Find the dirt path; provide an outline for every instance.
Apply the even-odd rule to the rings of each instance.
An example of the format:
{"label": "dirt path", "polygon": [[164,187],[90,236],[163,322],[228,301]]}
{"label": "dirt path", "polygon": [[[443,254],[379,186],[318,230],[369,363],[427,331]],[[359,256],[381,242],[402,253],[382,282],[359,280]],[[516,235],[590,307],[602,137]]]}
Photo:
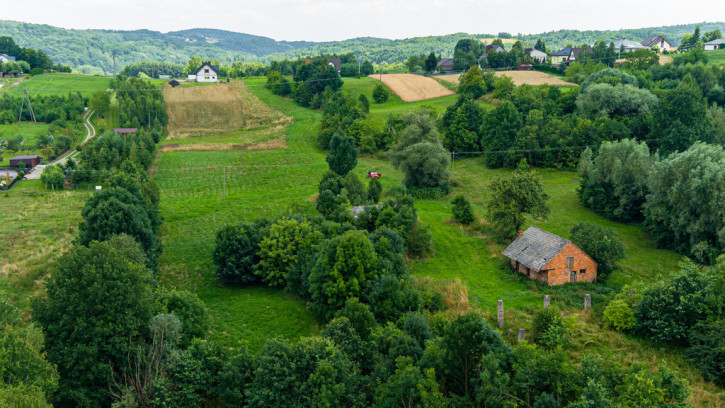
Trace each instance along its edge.
{"label": "dirt path", "polygon": [[[86,139],[79,144],[84,144],[96,135],[96,131],[94,127],[90,122],[90,117],[93,115],[94,111],[88,111],[83,118],[83,123],[87,131]],[[65,165],[69,159],[77,156],[80,152],[74,149],[72,151],[64,156],[53,161],[50,165]],[[32,172],[28,174],[23,178],[27,179],[40,179],[46,165],[41,164],[33,168]]]}

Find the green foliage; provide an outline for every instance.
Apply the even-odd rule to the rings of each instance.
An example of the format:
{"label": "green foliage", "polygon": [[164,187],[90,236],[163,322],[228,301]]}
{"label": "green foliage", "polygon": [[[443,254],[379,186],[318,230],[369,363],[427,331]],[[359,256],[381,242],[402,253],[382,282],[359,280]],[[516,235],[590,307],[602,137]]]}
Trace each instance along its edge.
{"label": "green foliage", "polygon": [[[129,348],[140,341],[152,313],[153,298],[151,273],[143,266],[144,254],[130,236],[116,236],[105,242],[91,242],[88,247],[80,246],[74,247],[59,259],[57,269],[46,283],[46,297],[33,304],[33,315],[45,332],[45,347],[49,361],[57,366],[61,374],[57,397],[60,404],[78,406],[95,406],[108,405],[108,396],[106,391],[112,382],[112,375],[117,375],[127,367]],[[102,314],[98,311],[102,304]]]}
{"label": "green foliage", "polygon": [[487,88],[485,83],[483,73],[477,65],[473,65],[468,69],[467,73],[459,78],[460,82],[457,91],[459,93],[467,96],[475,100],[485,93]]}
{"label": "green foliage", "polygon": [[153,78],[157,78],[161,75],[168,75],[173,78],[178,77],[182,77],[185,73],[188,74],[192,73],[201,66],[201,62],[191,70],[187,69],[184,65],[165,62],[139,61],[141,62],[135,62],[125,66],[121,72],[124,76],[139,77],[143,73]]}
{"label": "green foliage", "polygon": [[379,202],[382,192],[382,186],[378,178],[370,178],[368,183],[367,196],[370,201],[374,204],[376,204]]}
{"label": "green foliage", "polygon": [[425,369],[415,366],[412,358],[407,356],[401,356],[396,359],[396,370],[386,381],[378,386],[376,390],[376,407],[384,408],[413,407],[442,408],[448,406],[447,402],[435,378],[435,370],[431,368]]}
{"label": "green foliage", "polygon": [[725,150],[719,146],[697,143],[684,152],[671,155],[665,159],[655,163],[650,172],[648,182],[649,193],[644,208],[645,228],[653,239],[662,247],[670,248],[693,257],[701,262],[712,263],[725,249],[725,220],[722,216],[722,210],[725,205]]}
{"label": "green foliage", "polygon": [[452,207],[453,219],[462,224],[467,225],[474,223],[475,219],[470,202],[462,195],[458,195],[451,201]]}
{"label": "green foliage", "polygon": [[292,89],[291,82],[287,78],[283,76],[277,71],[270,71],[267,75],[267,87],[272,90],[273,93],[282,96],[286,96],[292,93]]}
{"label": "green foliage", "polygon": [[539,218],[547,218],[550,208],[548,202],[549,196],[545,193],[539,176],[534,172],[515,170],[509,178],[497,178],[490,186],[491,195],[487,207],[489,221],[498,227],[506,237],[512,237],[520,229],[524,222],[525,214]]}
{"label": "green foliage", "polygon": [[120,114],[118,121],[121,126],[128,128],[139,128],[143,127],[148,130],[154,129],[163,130],[168,122],[168,117],[165,104],[162,93],[160,88],[149,81],[135,78],[129,78],[119,75],[111,82],[110,87],[116,91],[115,94],[116,100]]}
{"label": "green foliage", "polygon": [[366,297],[377,320],[383,322],[396,321],[404,314],[408,312],[414,312],[420,309],[422,302],[419,292],[412,286],[412,282],[408,279],[399,279],[395,276],[388,274],[376,278],[371,284],[369,292]]}
{"label": "green foliage", "polygon": [[218,231],[216,235],[216,246],[213,253],[213,261],[216,267],[215,272],[216,276],[225,282],[243,284],[255,282],[258,278],[255,272],[255,266],[259,260],[259,245],[263,236],[259,224],[251,223],[241,223],[235,226],[227,226]]}
{"label": "green foliage", "polygon": [[373,98],[376,103],[381,104],[386,102],[389,98],[389,92],[385,86],[381,83],[375,86],[373,93]]}
{"label": "green foliage", "polygon": [[631,117],[649,114],[658,102],[657,97],[649,91],[645,89],[640,89],[629,84],[613,86],[607,83],[598,83],[590,86],[584,91],[580,92],[576,102],[579,110],[583,113],[594,116],[619,117]]}
{"label": "green foliage", "polygon": [[366,304],[360,302],[355,296],[346,300],[344,307],[336,312],[336,318],[345,318],[349,321],[355,332],[364,341],[368,341],[373,330],[377,325],[374,314],[370,311],[370,307]]}
{"label": "green foliage", "polygon": [[701,372],[706,380],[713,381],[722,386],[725,382],[725,320],[721,318],[706,322],[702,322],[692,328],[689,334],[689,339],[690,346],[687,351],[687,355],[693,363]]}
{"label": "green foliage", "polygon": [[480,150],[481,144],[479,129],[481,126],[485,113],[481,105],[473,100],[461,97],[457,103],[447,108],[445,113],[442,118],[441,127],[443,131],[443,144],[446,149],[456,152],[474,152]]}
{"label": "green foliage", "polygon": [[580,200],[585,206],[611,219],[625,222],[642,219],[642,207],[645,202],[648,191],[647,182],[648,175],[652,167],[657,160],[657,156],[651,156],[646,143],[628,139],[617,142],[604,142],[599,149],[597,157],[592,161],[592,151],[587,148],[582,154],[579,166],[579,173],[582,179],[578,192]]}
{"label": "green foliage", "polygon": [[354,141],[351,137],[334,135],[330,142],[330,150],[326,158],[328,164],[331,170],[343,177],[357,165],[357,157],[358,151],[355,146]]}
{"label": "green foliage", "polygon": [[449,177],[448,168],[450,161],[450,155],[440,144],[428,143],[417,143],[409,147],[404,150],[406,157],[398,166],[405,175],[403,183],[408,187],[435,187],[446,185]]}
{"label": "green foliage", "polygon": [[350,201],[351,205],[360,205],[364,204],[368,201],[367,192],[364,185],[360,180],[356,173],[350,172],[343,179],[343,187],[346,195]]}
{"label": "green foliage", "polygon": [[267,233],[259,244],[258,261],[255,273],[261,277],[262,281],[271,286],[284,286],[286,282],[286,276],[289,270],[298,264],[300,252],[307,251],[324,237],[321,232],[315,231],[310,223],[304,220],[300,221],[292,218],[283,217],[271,224]]}
{"label": "green foliage", "polygon": [[484,116],[480,131],[481,135],[481,146],[483,150],[492,152],[486,154],[485,159],[486,165],[491,168],[497,168],[501,167],[505,164],[506,158],[502,151],[510,149],[517,133],[522,124],[522,118],[514,104],[509,101],[504,101],[494,109],[490,111]]}
{"label": "green foliage", "polygon": [[192,339],[197,338],[201,339],[205,338],[211,326],[211,321],[208,310],[205,304],[200,300],[196,294],[186,291],[170,290],[172,291],[162,291],[157,298],[159,302],[167,313],[171,313],[179,319],[182,325],[182,329],[181,333],[183,344],[187,345],[191,343]]}
{"label": "green foliage", "polygon": [[499,77],[494,81],[494,85],[493,92],[491,96],[498,99],[506,99],[511,96],[515,88],[515,85],[510,77],[504,75],[504,76]]}
{"label": "green foliage", "polygon": [[580,93],[586,91],[589,86],[602,83],[605,83],[613,86],[618,85],[630,85],[635,87],[639,87],[639,82],[635,76],[621,69],[609,68],[598,70],[589,75],[580,87]]}
{"label": "green foliage", "polygon": [[157,260],[161,250],[161,242],[155,234],[158,226],[153,223],[149,216],[149,210],[139,198],[125,189],[118,187],[100,190],[88,199],[81,213],[83,220],[80,225],[77,241],[80,245],[88,245],[94,241],[105,241],[119,234],[127,234],[137,241],[145,251],[148,265],[154,268],[157,266]]}
{"label": "green foliage", "polygon": [[366,114],[370,112],[370,103],[366,95],[364,94],[360,94],[358,98],[359,101],[362,109]]}
{"label": "green foliage", "polygon": [[596,224],[592,223],[581,222],[574,225],[570,231],[570,240],[581,249],[597,263],[597,275],[599,280],[604,281],[615,270],[619,267],[618,262],[626,257],[624,247],[613,229],[606,229]]}
{"label": "green foliage", "polygon": [[59,166],[47,165],[43,171],[43,173],[41,176],[41,181],[47,189],[62,189],[64,182],[64,175],[63,171]]}
{"label": "green foliage", "polygon": [[620,331],[628,331],[634,328],[635,322],[636,322],[633,309],[625,300],[619,299],[615,299],[608,303],[604,312],[603,318],[607,327]]}
{"label": "green foliage", "polygon": [[313,302],[311,306],[316,313],[323,316],[331,317],[335,311],[343,307],[347,299],[360,296],[369,282],[377,276],[377,257],[369,238],[362,232],[353,230],[331,239],[322,246],[317,262],[309,275],[311,297]]}

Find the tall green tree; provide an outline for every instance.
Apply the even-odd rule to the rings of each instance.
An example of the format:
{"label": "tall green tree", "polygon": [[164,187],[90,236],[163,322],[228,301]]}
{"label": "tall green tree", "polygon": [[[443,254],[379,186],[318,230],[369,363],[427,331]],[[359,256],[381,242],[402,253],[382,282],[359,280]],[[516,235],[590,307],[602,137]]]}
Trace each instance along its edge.
{"label": "tall green tree", "polygon": [[548,203],[549,196],[545,193],[540,179],[534,171],[515,170],[509,178],[497,178],[489,187],[491,194],[487,207],[488,211],[488,219],[501,230],[506,237],[512,237],[522,227],[526,215],[539,218],[546,218],[551,210]]}
{"label": "tall green tree", "polygon": [[61,374],[56,401],[62,406],[96,407],[109,405],[108,390],[113,381],[113,377],[128,369],[129,355],[134,345],[141,341],[149,320],[153,314],[154,300],[151,273],[144,266],[144,254],[130,235],[114,236],[106,242],[93,241],[87,246],[76,246],[59,259],[57,268],[46,283],[46,296],[33,303],[33,315],[45,332],[45,345],[49,362],[57,365]]}
{"label": "tall green tree", "polygon": [[330,141],[330,150],[326,158],[326,160],[331,170],[343,177],[349,173],[357,164],[357,158],[358,152],[353,138],[346,136],[334,135]]}
{"label": "tall green tree", "polygon": [[435,71],[439,60],[435,53],[432,50],[431,52],[428,56],[425,61],[425,68],[426,72],[431,73]]}
{"label": "tall green tree", "polygon": [[480,127],[481,141],[481,146],[483,150],[492,152],[486,154],[485,159],[486,165],[491,168],[500,168],[506,163],[507,155],[506,150],[510,149],[518,131],[522,124],[522,120],[521,116],[513,103],[509,101],[503,101],[500,105],[486,114]]}

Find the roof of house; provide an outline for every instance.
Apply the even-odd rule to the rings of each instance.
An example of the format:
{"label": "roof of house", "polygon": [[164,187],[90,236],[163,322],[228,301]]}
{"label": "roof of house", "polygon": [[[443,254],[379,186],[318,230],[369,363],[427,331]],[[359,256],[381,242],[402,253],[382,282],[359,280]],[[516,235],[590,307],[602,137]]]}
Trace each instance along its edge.
{"label": "roof of house", "polygon": [[9,60],[14,62],[16,61],[16,57],[7,55],[8,54],[0,53],[0,57],[4,57]]}
{"label": "roof of house", "polygon": [[505,49],[498,44],[490,44],[485,46],[485,52],[487,52],[491,50],[498,52],[504,51],[505,53]]}
{"label": "roof of house", "polygon": [[562,49],[551,54],[549,55],[552,56],[567,56],[570,54],[572,47],[568,47],[569,46],[562,48]]}
{"label": "roof of house", "polygon": [[439,67],[447,65],[452,65],[453,63],[453,59],[451,58],[442,58],[437,64],[438,68]]}
{"label": "roof of house", "polygon": [[113,129],[114,134],[115,133],[124,134],[135,133],[137,132],[137,128],[117,128]]}
{"label": "roof of house", "polygon": [[572,48],[570,54],[570,59],[572,56],[574,60],[575,59],[583,52],[589,52],[590,50],[590,48],[586,48],[574,47],[576,48]]}
{"label": "roof of house", "polygon": [[670,44],[668,40],[663,37],[659,35],[653,35],[655,36],[650,36],[644,39],[640,44],[647,47],[651,47],[657,45],[663,40],[669,44]]}
{"label": "roof of house", "polygon": [[16,156],[10,159],[11,160],[15,160],[32,159],[38,159],[39,157],[39,155],[22,155],[20,156]]}
{"label": "roof of house", "polygon": [[614,47],[617,52],[623,45],[625,49],[645,49],[649,48],[645,46],[640,43],[633,41],[625,39],[620,39],[622,40],[616,40],[614,43]]}
{"label": "roof of house", "polygon": [[329,58],[328,61],[328,63],[333,65],[334,67],[338,72],[341,71],[341,62],[340,58]]}
{"label": "roof of house", "polygon": [[710,45],[716,45],[725,44],[725,39],[717,39],[710,41],[703,44]]}
{"label": "roof of house", "polygon": [[219,66],[217,65],[212,65],[211,62],[203,62],[201,66],[196,70],[194,71],[193,75],[197,75],[199,71],[201,71],[204,66],[209,66],[214,72],[218,74],[219,70]]}
{"label": "roof of house", "polygon": [[536,227],[532,226],[525,231],[503,251],[503,255],[513,260],[517,261],[521,264],[535,270],[539,271],[555,257],[562,249],[568,245],[571,241],[565,239]]}

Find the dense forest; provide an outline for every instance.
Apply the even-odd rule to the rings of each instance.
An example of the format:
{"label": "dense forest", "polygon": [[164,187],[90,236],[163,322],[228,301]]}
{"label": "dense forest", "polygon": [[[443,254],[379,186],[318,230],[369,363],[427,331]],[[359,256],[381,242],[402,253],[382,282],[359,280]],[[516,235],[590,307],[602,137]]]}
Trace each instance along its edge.
{"label": "dense forest", "polygon": [[[135,62],[150,61],[185,64],[191,55],[197,55],[206,60],[210,59],[217,60],[223,65],[229,65],[237,61],[257,61],[265,63],[275,60],[290,59],[312,55],[353,53],[357,55],[365,55],[375,64],[402,62],[411,55],[428,54],[432,51],[445,57],[449,55],[458,41],[465,38],[484,39],[494,35],[457,33],[443,36],[418,37],[398,40],[364,37],[340,41],[319,43],[275,41],[269,38],[219,30],[195,29],[165,33],[147,30],[127,31],[101,30],[75,30],[11,21],[0,21],[0,36],[11,35],[21,46],[40,49],[58,63],[65,64],[84,73],[97,74],[119,72],[124,67]],[[562,30],[545,33],[513,36],[531,47],[539,39],[545,42],[548,48],[557,48],[570,44],[593,43],[601,38],[607,43],[616,39],[625,38],[640,41],[649,35],[663,35],[676,45],[686,33],[692,33],[697,24],[621,30],[595,31]],[[722,29],[725,23],[698,23],[703,31]]]}

